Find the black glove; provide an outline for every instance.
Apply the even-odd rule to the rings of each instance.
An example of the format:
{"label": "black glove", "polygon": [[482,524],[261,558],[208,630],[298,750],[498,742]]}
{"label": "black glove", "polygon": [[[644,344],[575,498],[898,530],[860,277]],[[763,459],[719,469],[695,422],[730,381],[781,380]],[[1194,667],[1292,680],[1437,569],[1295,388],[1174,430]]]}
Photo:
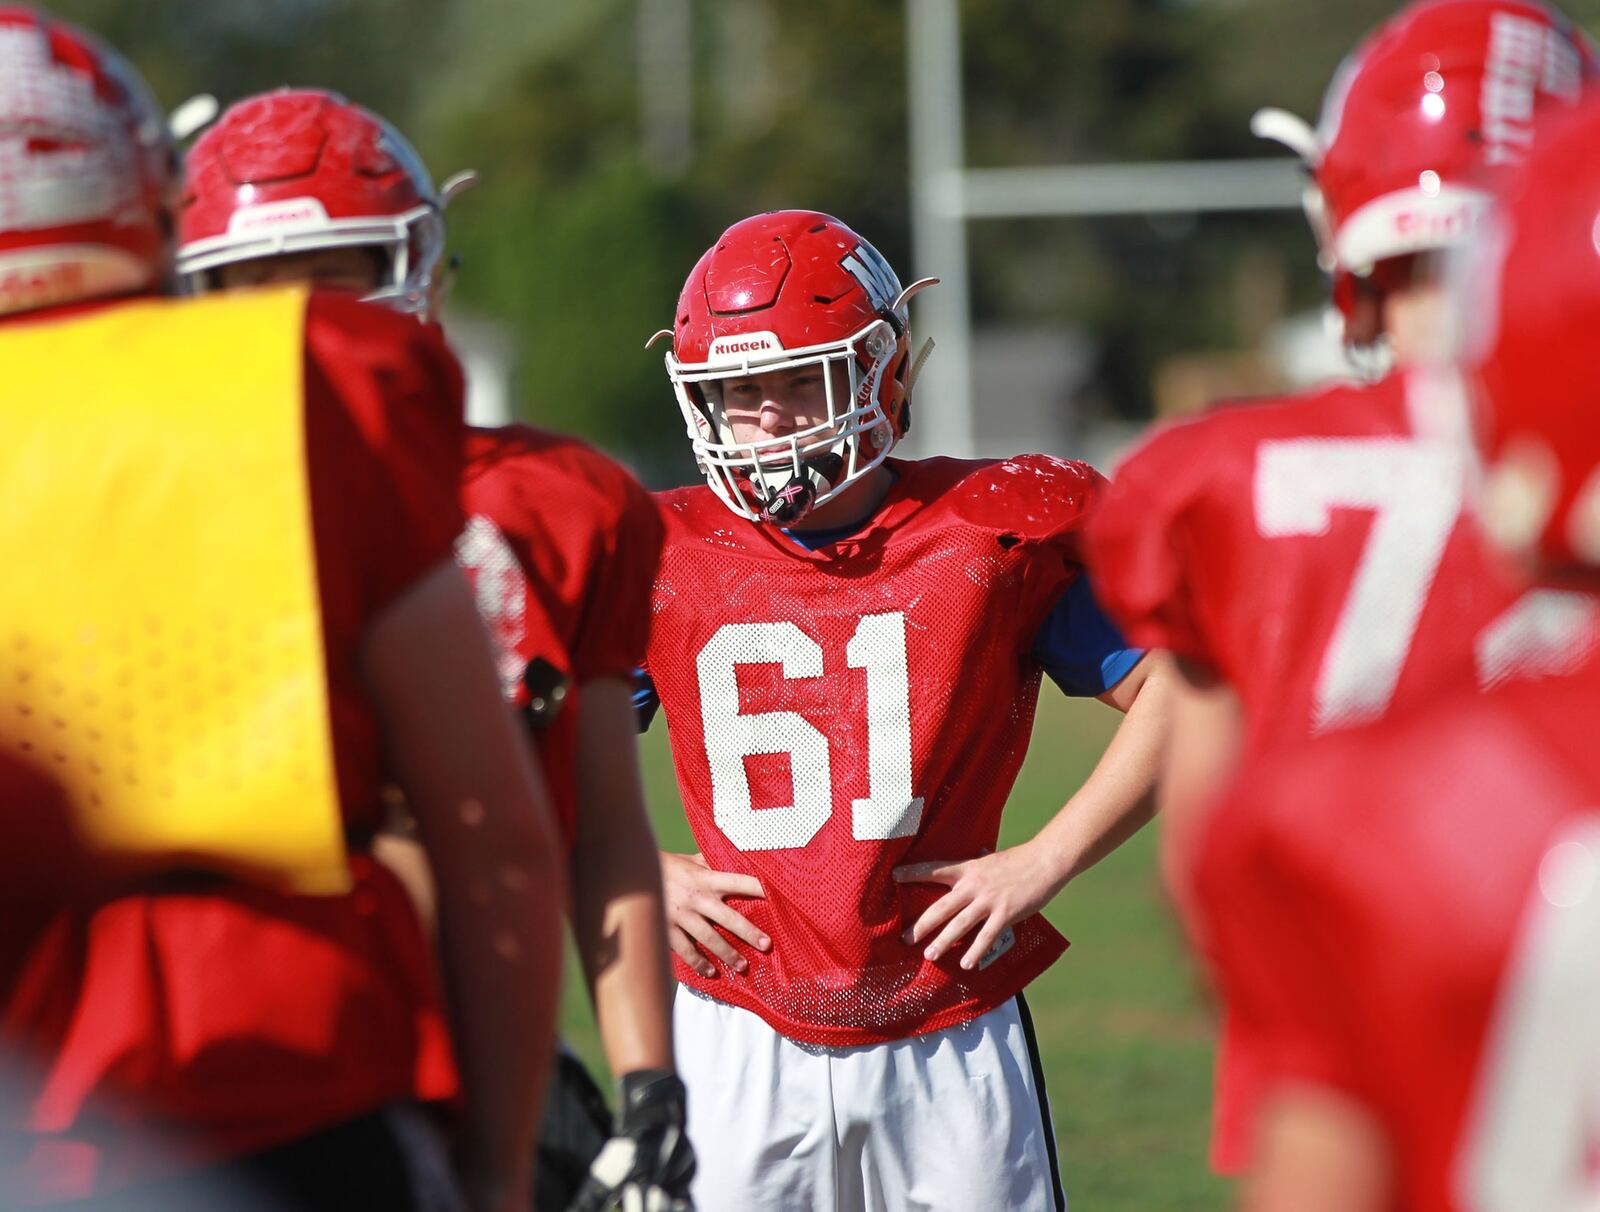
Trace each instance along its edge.
{"label": "black glove", "polygon": [[619,1084],[619,1103],[615,1133],[592,1163],[589,1174],[568,1212],[693,1212],[688,1189],[697,1165],[686,1132],[686,1094],[682,1081],[671,1072],[642,1070],[624,1075]]}

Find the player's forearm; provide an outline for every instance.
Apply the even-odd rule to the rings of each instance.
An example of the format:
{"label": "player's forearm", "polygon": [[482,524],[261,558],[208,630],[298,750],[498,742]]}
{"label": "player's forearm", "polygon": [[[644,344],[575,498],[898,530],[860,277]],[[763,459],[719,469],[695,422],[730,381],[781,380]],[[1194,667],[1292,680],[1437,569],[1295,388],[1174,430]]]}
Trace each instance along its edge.
{"label": "player's forearm", "polygon": [[578,912],[575,932],[608,1066],[616,1076],[642,1069],[670,1070],[674,1068],[670,1028],[670,983],[662,905],[659,895],[637,894],[612,897],[606,904]]}
{"label": "player's forearm", "polygon": [[1152,818],[1155,808],[1154,789],[1169,720],[1172,669],[1163,654],[1147,655],[1143,680],[1117,731],[1086,781],[1034,840],[1050,864],[1058,888],[1097,863],[1130,838]]}
{"label": "player's forearm", "polygon": [[466,1105],[459,1158],[476,1208],[497,1206],[507,1191],[524,1201],[533,1135],[551,1062],[559,967],[562,878],[554,821],[541,774],[500,697],[492,655],[467,584],[453,564],[444,563],[390,606],[371,628],[363,667],[396,777],[406,795],[435,878],[439,923],[438,941]]}
{"label": "player's forearm", "polygon": [[574,853],[573,932],[593,1003],[606,1061],[616,1076],[639,1069],[673,1069],[670,1027],[670,983],[659,862],[654,841],[641,811],[633,826],[601,831],[579,827],[581,833],[593,833],[592,844],[578,846]]}
{"label": "player's forearm", "polygon": [[[441,872],[437,887],[440,961],[451,996],[453,1038],[468,1112],[461,1150],[465,1173],[506,1176],[514,1182],[522,1181],[549,1070],[555,1027],[559,973],[561,879],[557,866],[537,860],[537,849],[501,836],[491,855],[467,866],[481,872],[498,872],[498,876]],[[483,897],[485,883],[514,878],[515,882],[531,871],[528,885]]]}
{"label": "player's forearm", "polygon": [[1393,1160],[1378,1121],[1362,1106],[1335,1091],[1296,1085],[1264,1104],[1257,1123],[1256,1160],[1241,1193],[1241,1212],[1380,1212],[1394,1204]]}
{"label": "player's forearm", "polygon": [[1237,695],[1226,683],[1187,676],[1181,663],[1172,677],[1171,718],[1158,781],[1157,805],[1161,818],[1160,870],[1168,892],[1180,906],[1191,932],[1201,928],[1203,916],[1193,911],[1192,870],[1211,805],[1230,782],[1244,728]]}
{"label": "player's forearm", "polygon": [[609,1066],[617,1076],[639,1069],[673,1069],[670,1022],[671,987],[658,850],[645,808],[630,724],[633,711],[629,687],[619,679],[601,679],[582,686],[578,746],[579,813],[572,862],[574,882],[573,927]]}

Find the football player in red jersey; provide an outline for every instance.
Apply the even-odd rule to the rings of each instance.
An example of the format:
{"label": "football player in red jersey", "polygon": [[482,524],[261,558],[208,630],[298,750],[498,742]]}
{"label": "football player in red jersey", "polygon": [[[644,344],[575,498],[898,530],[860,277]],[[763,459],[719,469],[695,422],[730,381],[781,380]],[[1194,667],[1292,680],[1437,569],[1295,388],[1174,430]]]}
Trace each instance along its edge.
{"label": "football player in red jersey", "polygon": [[[694,1164],[686,1141],[661,1149],[662,1128],[681,1118],[682,1089],[673,1071],[667,959],[657,852],[644,806],[636,755],[632,684],[649,627],[648,602],[661,542],[661,521],[649,496],[623,468],[580,441],[521,424],[468,430],[462,496],[469,519],[456,549],[497,645],[503,690],[534,737],[549,778],[569,855],[574,931],[622,1110],[617,1149],[634,1148],[638,1165],[679,1195]],[[187,157],[178,268],[197,289],[305,280],[430,318],[437,308],[445,240],[443,208],[468,173],[435,190],[417,152],[390,123],[335,94],[319,90],[283,89],[237,102],[197,141]],[[587,1169],[553,1144],[574,1128],[553,1123],[544,1156],[541,1203],[564,1206]],[[580,1081],[581,1069],[569,1056],[557,1080]]]}
{"label": "football player in red jersey", "polygon": [[[386,771],[406,790],[439,880],[441,955],[464,1094],[456,1160],[472,1209],[526,1209],[528,1150],[548,1066],[559,960],[560,871],[554,821],[536,770],[499,702],[490,647],[450,548],[462,520],[458,496],[461,383],[457,364],[434,332],[351,301],[282,291],[244,301],[155,299],[170,278],[174,156],[145,87],[117,55],[80,31],[28,9],[0,8],[0,315],[8,376],[0,407],[6,459],[27,450],[26,476],[8,467],[6,551],[41,554],[0,601],[8,647],[5,727],[20,729],[80,677],[84,714],[109,694],[124,698],[112,726],[60,713],[49,768],[71,786],[78,819],[151,803],[138,827],[163,838],[185,804],[202,820],[229,807],[182,791],[205,768],[248,806],[282,718],[308,721],[286,761],[325,773],[292,780],[339,818],[317,824],[337,844],[322,896],[292,892],[250,853],[219,857],[235,839],[163,851],[102,833],[93,896],[59,909],[23,939],[10,912],[0,998],[6,1149],[0,1168],[4,1206],[323,1208],[459,1206],[448,1158],[415,1104],[443,1093],[419,1084],[417,1054],[445,1031],[424,933],[398,882],[370,857]],[[237,601],[237,586],[289,594],[258,574],[269,555],[300,588],[291,611],[297,631],[233,635],[230,619],[259,621],[250,602],[194,613],[190,601]],[[87,595],[88,566],[176,547],[189,554],[173,574]],[[262,515],[241,533],[220,520],[249,517],[210,489],[219,463],[260,473],[239,492],[283,497],[298,515]],[[79,663],[45,638],[57,615],[72,619],[74,643],[100,649]],[[215,651],[240,663],[219,673],[226,710],[203,711]],[[44,558],[85,529],[107,537],[100,548]],[[131,627],[149,639],[147,668],[124,662]],[[219,418],[200,433],[173,432],[172,416]],[[34,647],[49,661],[35,678],[16,671]],[[284,822],[274,817],[251,845],[269,848]],[[105,764],[129,772],[115,787],[98,781]],[[16,383],[50,387],[48,409]],[[156,802],[132,791],[153,770]],[[140,735],[160,753],[139,757]],[[242,360],[253,377],[227,377]]]}
{"label": "football player in red jersey", "polygon": [[[1516,680],[1483,694],[1469,679],[1401,707],[1379,724],[1284,747],[1247,766],[1199,845],[1195,884],[1224,988],[1274,1077],[1261,1113],[1259,1167],[1247,1205],[1256,1212],[1489,1212],[1600,1207],[1600,750],[1600,659],[1591,640],[1574,671],[1537,683]],[[1575,119],[1547,133],[1512,189],[1505,219],[1461,279],[1469,366],[1485,472],[1481,508],[1486,526],[1551,584],[1590,595],[1600,590],[1600,431],[1594,408],[1600,381],[1585,342],[1599,320],[1600,104],[1590,96]]]}
{"label": "football player in red jersey", "polygon": [[[1435,258],[1477,229],[1493,174],[1524,156],[1540,125],[1575,101],[1594,65],[1588,43],[1547,7],[1522,0],[1429,0],[1404,9],[1363,41],[1336,74],[1316,133],[1277,111],[1258,116],[1257,129],[1287,139],[1308,161],[1311,212],[1351,344],[1386,346],[1401,370],[1366,386],[1338,386],[1298,397],[1224,408],[1161,430],[1126,460],[1089,532],[1090,556],[1105,605],[1135,642],[1176,652],[1182,666],[1162,781],[1163,867],[1179,905],[1188,903],[1188,860],[1213,794],[1226,779],[1240,745],[1264,745],[1370,721],[1456,671],[1475,667],[1486,685],[1510,675],[1513,652],[1526,672],[1562,665],[1569,635],[1594,617],[1589,600],[1556,592],[1524,593],[1461,512],[1464,479],[1458,417],[1419,366],[1439,341],[1443,293]],[[1219,1067],[1213,1162],[1226,1172],[1244,1165],[1252,1062],[1226,1041]],[[1542,657],[1520,641],[1532,633],[1550,638]]]}
{"label": "football player in red jersey", "polygon": [[[679,788],[700,853],[664,858],[678,980],[674,1027],[701,1164],[693,1193],[700,1208],[1064,1208],[1038,1053],[1020,992],[1066,945],[1038,911],[1067,881],[1145,821],[1163,713],[1150,666],[1100,614],[1080,565],[1079,534],[1104,485],[1087,465],[1033,454],[1004,460],[891,459],[909,420],[912,372],[905,291],[878,250],[835,217],[793,209],[753,216],[729,228],[691,271],[677,305],[667,365],[706,484],[660,494],[667,529],[645,672],[669,723]],[[1001,811],[1026,750],[1042,672],[1073,694],[1097,696],[1129,712],[1101,766],[1037,840],[994,855]]]}

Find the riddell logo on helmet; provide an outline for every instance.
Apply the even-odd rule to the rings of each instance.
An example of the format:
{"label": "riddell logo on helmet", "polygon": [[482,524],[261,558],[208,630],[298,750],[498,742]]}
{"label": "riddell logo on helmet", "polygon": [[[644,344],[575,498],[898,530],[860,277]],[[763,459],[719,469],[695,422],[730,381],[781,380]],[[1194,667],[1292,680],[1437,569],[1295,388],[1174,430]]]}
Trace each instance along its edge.
{"label": "riddell logo on helmet", "polygon": [[82,266],[69,263],[57,265],[45,265],[18,269],[6,268],[0,275],[0,311],[8,311],[18,307],[37,305],[39,301],[80,296],[85,292],[85,276]]}
{"label": "riddell logo on helmet", "polygon": [[714,359],[735,357],[757,353],[772,352],[781,352],[784,348],[776,335],[770,332],[757,332],[716,338],[710,344],[708,356]]}
{"label": "riddell logo on helmet", "polygon": [[0,314],[138,289],[150,278],[149,268],[137,257],[117,249],[77,246],[69,249],[24,249],[0,255]]}
{"label": "riddell logo on helmet", "polygon": [[1469,233],[1478,217],[1481,207],[1471,202],[1463,202],[1447,210],[1421,209],[1400,211],[1394,218],[1394,227],[1397,234],[1407,241],[1424,241],[1430,244],[1454,242]]}
{"label": "riddell logo on helmet", "polygon": [[328,221],[327,212],[318,199],[303,197],[239,208],[229,219],[229,234],[266,228],[299,227],[324,224]]}

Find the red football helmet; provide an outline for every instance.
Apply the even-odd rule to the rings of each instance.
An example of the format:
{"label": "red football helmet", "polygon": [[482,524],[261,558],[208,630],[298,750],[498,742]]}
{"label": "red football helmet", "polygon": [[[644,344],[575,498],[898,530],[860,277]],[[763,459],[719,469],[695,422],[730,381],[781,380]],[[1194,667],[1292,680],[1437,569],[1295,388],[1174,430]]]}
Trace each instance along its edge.
{"label": "red football helmet", "polygon": [[249,98],[230,107],[188,152],[180,218],[179,271],[196,290],[209,286],[208,271],[223,265],[277,255],[341,247],[372,247],[386,256],[382,285],[369,298],[409,312],[426,312],[445,245],[443,210],[450,196],[472,176],[461,173],[438,192],[414,148],[390,123],[335,93],[319,90],[284,89]]}
{"label": "red football helmet", "polygon": [[0,315],[159,287],[170,270],[170,201],[176,178],[176,161],[161,111],[136,73],[118,54],[87,33],[30,9],[0,6]]}
{"label": "red football helmet", "polygon": [[1495,169],[1521,160],[1533,146],[1536,128],[1553,112],[1565,112],[1595,72],[1596,60],[1588,40],[1555,12],[1534,0],[1418,0],[1372,32],[1339,67],[1325,96],[1317,131],[1279,109],[1261,111],[1252,124],[1258,134],[1283,142],[1303,158],[1311,176],[1306,208],[1319,242],[1322,268],[1334,275],[1334,300],[1349,319],[1356,278],[1368,279],[1383,260],[1459,246],[1486,215]]}
{"label": "red football helmet", "polygon": [[1486,527],[1504,546],[1551,568],[1600,567],[1600,370],[1591,350],[1595,331],[1600,330],[1600,125],[1600,97],[1590,97],[1573,120],[1544,142],[1518,178],[1488,241],[1469,255],[1458,289],[1466,334],[1464,359],[1475,386],[1478,443],[1486,468],[1480,509]]}
{"label": "red football helmet", "polygon": [[[711,487],[733,512],[749,519],[789,525],[882,463],[909,423],[909,297],[931,279],[903,289],[891,266],[872,245],[835,218],[814,211],[786,210],[756,215],[730,227],[694,266],[679,297],[674,328],[655,335],[673,338],[665,359],[699,466]],[[827,389],[828,420],[796,433],[754,443],[735,442],[722,405],[721,381],[805,365],[821,365]],[[831,367],[848,367],[849,398],[836,398]]]}

